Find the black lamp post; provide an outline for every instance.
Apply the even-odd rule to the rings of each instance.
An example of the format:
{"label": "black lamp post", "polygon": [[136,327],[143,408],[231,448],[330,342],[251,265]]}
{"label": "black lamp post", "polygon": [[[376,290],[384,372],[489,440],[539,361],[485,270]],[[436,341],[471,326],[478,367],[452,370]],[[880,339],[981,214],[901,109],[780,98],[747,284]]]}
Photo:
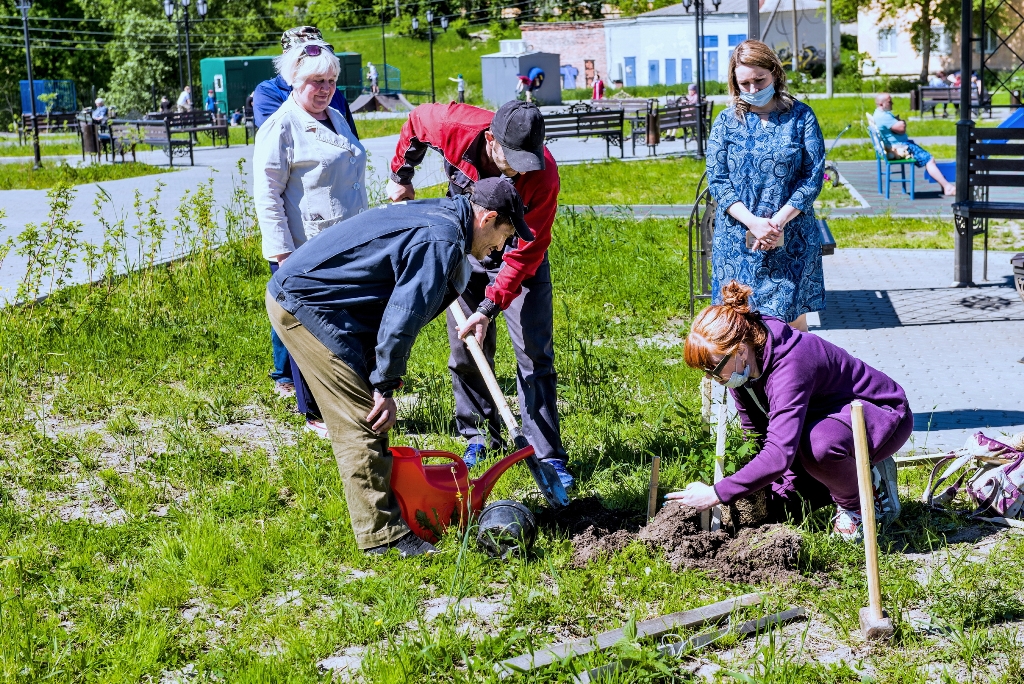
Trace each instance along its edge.
{"label": "black lamp post", "polygon": [[[430,47],[430,61],[431,83],[431,103],[435,102],[434,66],[433,53],[433,41],[432,26],[433,14],[431,10],[427,10],[426,15],[426,19],[428,23],[428,28]],[[418,18],[414,16],[412,19],[412,28],[414,32],[419,30],[419,23]]]}
{"label": "black lamp post", "polygon": [[426,12],[426,17],[428,24],[428,31],[430,47],[430,61],[431,83],[431,103],[436,102],[434,65],[433,48],[433,35],[432,24],[434,16],[432,11],[428,9]]}
{"label": "black lamp post", "polygon": [[28,13],[31,6],[31,0],[18,0],[17,8],[21,11],[23,22],[23,29],[26,55],[27,73],[30,101],[30,108],[32,128],[33,153],[34,157],[33,168],[38,170],[41,166],[41,157],[35,95],[30,45],[28,21]]}
{"label": "black lamp post", "polygon": [[[698,100],[696,121],[696,152],[697,158],[704,158],[704,131],[703,108],[705,97],[704,60],[704,34],[705,0],[682,0],[686,12],[694,11],[695,23],[696,51],[697,62],[696,67],[696,80]],[[721,0],[712,0],[716,12],[721,2]]]}
{"label": "black lamp post", "polygon": [[[181,8],[182,20],[184,25],[186,49],[186,61],[187,75],[186,84],[189,86],[193,109],[196,104],[196,95],[193,83],[193,74],[191,60],[189,9],[192,0],[176,0]],[[205,20],[208,10],[207,0],[196,0],[196,11],[201,20]],[[173,19],[176,7],[175,0],[164,0],[164,11],[169,21]]]}
{"label": "black lamp post", "polygon": [[384,88],[382,92],[387,93],[388,88],[387,75],[386,48],[384,12],[386,8],[386,2],[382,2],[382,13],[381,17],[382,41],[382,65],[381,74],[383,77]]}

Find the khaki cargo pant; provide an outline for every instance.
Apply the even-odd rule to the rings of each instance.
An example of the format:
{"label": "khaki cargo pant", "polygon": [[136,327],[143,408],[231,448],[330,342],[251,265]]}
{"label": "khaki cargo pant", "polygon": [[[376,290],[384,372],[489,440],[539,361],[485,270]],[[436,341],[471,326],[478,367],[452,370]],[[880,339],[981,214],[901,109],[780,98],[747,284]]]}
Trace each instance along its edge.
{"label": "khaki cargo pant", "polygon": [[323,419],[328,429],[343,485],[353,531],[359,548],[365,549],[396,541],[410,531],[401,517],[399,506],[390,488],[392,465],[387,436],[375,434],[366,419],[373,406],[372,388],[342,360],[323,345],[291,314],[286,311],[267,293],[266,305],[271,323],[288,350],[298,362],[321,411]]}

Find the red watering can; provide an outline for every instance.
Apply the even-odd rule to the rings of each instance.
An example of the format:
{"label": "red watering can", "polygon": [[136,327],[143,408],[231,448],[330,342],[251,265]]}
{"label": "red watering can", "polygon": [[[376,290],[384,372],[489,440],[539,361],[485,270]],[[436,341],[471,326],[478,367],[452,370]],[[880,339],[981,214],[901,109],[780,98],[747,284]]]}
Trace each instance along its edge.
{"label": "red watering can", "polygon": [[[466,524],[472,515],[481,511],[497,479],[510,467],[520,461],[525,461],[548,504],[555,508],[568,505],[568,496],[553,468],[539,460],[520,429],[475,338],[470,336],[465,341],[491,394],[499,413],[512,435],[517,450],[496,463],[479,477],[470,481],[467,467],[460,457],[449,452],[420,450],[409,447],[392,447],[393,468],[390,483],[400,507],[403,518],[413,532],[429,542],[435,542],[450,524]],[[464,327],[467,319],[457,298],[449,308],[459,326]],[[442,464],[423,464],[423,458],[444,458],[452,462]]]}
{"label": "red watering can", "polygon": [[[464,524],[481,511],[497,479],[514,464],[534,455],[533,446],[527,446],[503,458],[478,477],[471,479],[466,465],[459,456],[446,451],[420,450],[410,447],[394,447],[390,449],[393,459],[391,486],[400,507],[403,518],[415,534],[429,542],[435,543],[448,526]],[[450,463],[426,464],[422,461],[432,458],[449,459]]]}

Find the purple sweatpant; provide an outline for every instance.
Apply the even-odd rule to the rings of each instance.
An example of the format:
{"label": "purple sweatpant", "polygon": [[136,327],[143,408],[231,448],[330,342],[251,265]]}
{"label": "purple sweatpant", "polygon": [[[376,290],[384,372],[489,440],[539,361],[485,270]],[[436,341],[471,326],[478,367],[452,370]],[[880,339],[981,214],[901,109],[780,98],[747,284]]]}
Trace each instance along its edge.
{"label": "purple sweatpant", "polygon": [[[773,493],[784,499],[790,499],[794,493],[806,495],[801,485],[802,471],[825,486],[835,503],[847,510],[860,511],[860,504],[858,482],[852,429],[849,424],[849,409],[841,413],[814,419],[809,418],[805,423],[797,458],[798,463],[772,484]],[[913,430],[913,413],[906,407],[896,429],[887,441],[871,453],[871,463],[876,463],[894,455],[908,440]],[[886,407],[875,407],[898,415],[899,411]]]}

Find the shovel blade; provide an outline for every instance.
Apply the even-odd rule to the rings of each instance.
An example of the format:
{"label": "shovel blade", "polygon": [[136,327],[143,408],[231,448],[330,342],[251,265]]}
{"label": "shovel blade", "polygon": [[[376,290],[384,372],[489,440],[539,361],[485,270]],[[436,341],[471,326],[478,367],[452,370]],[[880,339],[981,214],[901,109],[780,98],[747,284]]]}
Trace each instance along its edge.
{"label": "shovel blade", "polygon": [[560,508],[569,505],[569,497],[557,474],[550,464],[544,463],[534,454],[524,459],[543,496],[551,508]]}

